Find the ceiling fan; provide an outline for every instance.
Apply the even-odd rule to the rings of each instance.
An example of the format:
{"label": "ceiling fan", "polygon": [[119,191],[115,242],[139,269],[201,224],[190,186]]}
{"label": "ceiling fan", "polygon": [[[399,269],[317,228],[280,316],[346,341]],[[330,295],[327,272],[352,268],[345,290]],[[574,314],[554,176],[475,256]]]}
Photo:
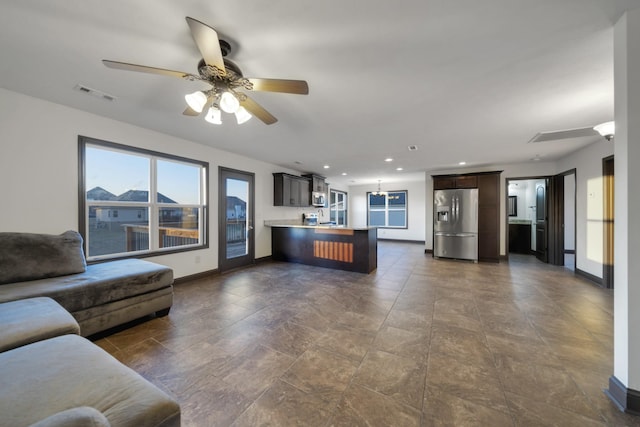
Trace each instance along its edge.
{"label": "ceiling fan", "polygon": [[592,127],[588,127],[555,131],[547,132],[539,132],[527,143],[537,143],[565,139],[576,138],[600,135],[609,141],[613,139],[615,131],[615,127],[614,122],[606,122]]}
{"label": "ceiling fan", "polygon": [[308,85],[306,81],[300,80],[267,79],[259,78],[245,78],[237,65],[224,57],[231,51],[230,43],[218,38],[217,32],[211,27],[193,18],[186,17],[193,39],[203,57],[197,65],[198,75],[184,72],[108,60],[103,60],[104,65],[110,68],[176,77],[191,81],[202,81],[211,85],[211,89],[192,93],[185,96],[188,105],[183,114],[189,116],[199,116],[203,111],[207,111],[205,118],[210,123],[221,124],[221,111],[235,114],[238,124],[244,123],[254,115],[267,125],[278,122],[274,116],[239,89],[250,91],[263,91],[296,94],[308,94]]}

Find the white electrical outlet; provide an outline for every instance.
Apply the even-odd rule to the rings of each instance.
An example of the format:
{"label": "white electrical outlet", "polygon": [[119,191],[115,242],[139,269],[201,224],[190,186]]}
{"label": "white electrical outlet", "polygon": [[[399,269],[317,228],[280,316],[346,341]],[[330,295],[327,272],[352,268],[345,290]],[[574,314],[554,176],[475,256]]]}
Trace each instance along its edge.
{"label": "white electrical outlet", "polygon": [[201,259],[199,255],[197,256],[195,256],[195,263],[198,264],[201,262]]}

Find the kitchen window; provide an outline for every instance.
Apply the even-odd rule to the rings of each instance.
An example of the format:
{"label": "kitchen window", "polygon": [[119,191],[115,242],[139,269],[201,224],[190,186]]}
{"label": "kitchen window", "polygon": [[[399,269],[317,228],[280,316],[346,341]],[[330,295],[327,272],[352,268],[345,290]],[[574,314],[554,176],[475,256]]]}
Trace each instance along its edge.
{"label": "kitchen window", "polygon": [[330,202],[329,206],[330,210],[330,221],[338,225],[347,226],[347,193],[341,191],[335,190],[330,190]]}
{"label": "kitchen window", "polygon": [[394,192],[371,192],[367,193],[368,225],[386,228],[407,228],[407,191],[396,191]]}
{"label": "kitchen window", "polygon": [[208,246],[206,181],[208,172],[208,163],[79,136],[79,228],[84,240],[86,257],[88,261],[136,256],[147,256],[187,250],[200,249]]}

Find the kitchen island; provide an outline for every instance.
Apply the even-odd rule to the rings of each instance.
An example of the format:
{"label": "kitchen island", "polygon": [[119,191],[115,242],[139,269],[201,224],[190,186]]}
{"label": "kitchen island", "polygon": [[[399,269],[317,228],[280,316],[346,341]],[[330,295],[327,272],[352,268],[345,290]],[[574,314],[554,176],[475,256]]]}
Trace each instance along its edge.
{"label": "kitchen island", "polygon": [[272,230],[272,259],[280,261],[293,262],[329,268],[365,273],[369,273],[377,269],[377,227],[356,228],[329,226],[317,226],[282,224],[268,224]]}

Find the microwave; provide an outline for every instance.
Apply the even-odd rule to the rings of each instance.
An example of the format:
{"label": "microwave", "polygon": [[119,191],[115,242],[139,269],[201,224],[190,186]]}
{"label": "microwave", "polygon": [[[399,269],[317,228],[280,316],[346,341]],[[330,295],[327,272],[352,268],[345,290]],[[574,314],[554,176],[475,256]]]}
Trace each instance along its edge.
{"label": "microwave", "polygon": [[326,194],[321,192],[312,192],[312,205],[315,206],[319,207],[323,207],[325,206],[326,198]]}

